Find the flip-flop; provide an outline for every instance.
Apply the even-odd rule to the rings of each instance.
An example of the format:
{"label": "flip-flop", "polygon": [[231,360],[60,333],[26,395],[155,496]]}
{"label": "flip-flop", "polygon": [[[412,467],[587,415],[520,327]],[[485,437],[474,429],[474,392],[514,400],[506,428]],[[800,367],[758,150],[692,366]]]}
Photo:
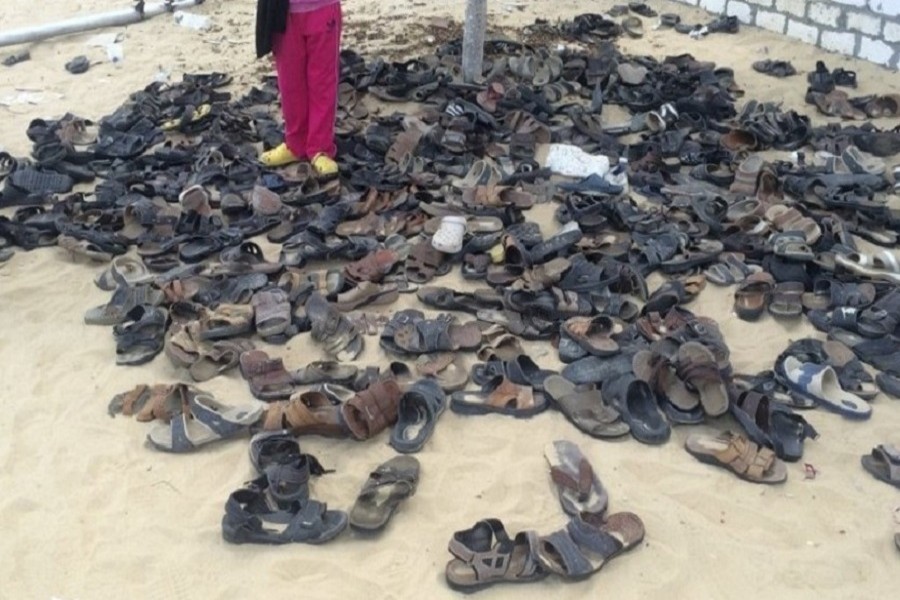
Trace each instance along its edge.
{"label": "flip-flop", "polygon": [[557,440],[545,446],[544,455],[549,465],[551,479],[556,486],[559,500],[564,512],[573,516],[583,513],[589,513],[600,516],[605,512],[608,504],[608,494],[590,464],[576,444],[566,440]]}
{"label": "flip-flop", "polygon": [[409,456],[397,456],[382,464],[373,471],[363,486],[349,515],[349,525],[356,530],[370,533],[383,529],[403,501],[415,494],[419,479],[420,466],[418,460]]}

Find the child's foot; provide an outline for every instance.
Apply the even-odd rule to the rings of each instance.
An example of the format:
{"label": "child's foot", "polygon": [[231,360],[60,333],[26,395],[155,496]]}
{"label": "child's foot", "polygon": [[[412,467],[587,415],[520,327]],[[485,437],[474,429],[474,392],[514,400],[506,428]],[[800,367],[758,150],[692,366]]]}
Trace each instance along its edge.
{"label": "child's foot", "polygon": [[268,151],[261,154],[260,161],[264,166],[271,167],[280,167],[300,161],[300,158],[294,155],[284,142],[278,146]]}
{"label": "child's foot", "polygon": [[323,153],[318,153],[312,159],[311,163],[316,173],[319,177],[328,177],[337,175],[339,170],[336,162],[330,157]]}

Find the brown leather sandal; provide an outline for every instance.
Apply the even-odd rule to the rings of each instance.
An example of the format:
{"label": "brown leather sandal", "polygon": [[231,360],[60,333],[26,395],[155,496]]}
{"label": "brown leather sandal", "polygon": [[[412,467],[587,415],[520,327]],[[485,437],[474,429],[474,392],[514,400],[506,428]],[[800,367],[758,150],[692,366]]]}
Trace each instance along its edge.
{"label": "brown leather sandal", "polygon": [[136,420],[143,422],[148,422],[157,419],[168,423],[172,417],[182,413],[187,409],[189,397],[196,393],[196,389],[186,384],[159,384],[153,386],[139,385],[130,391],[115,395],[109,404],[108,411],[111,416],[120,413],[125,416],[135,416]]}
{"label": "brown leather sandal", "polygon": [[398,417],[398,407],[402,391],[396,380],[392,379],[375,382],[341,406],[340,411],[344,421],[351,434],[358,440],[365,440],[371,438],[395,423]]}
{"label": "brown leather sandal", "polygon": [[392,271],[395,266],[400,260],[400,256],[396,251],[389,249],[379,249],[357,261],[345,265],[344,270],[346,276],[351,279],[358,282],[366,281],[375,282],[380,282],[386,275]]}
{"label": "brown leather sandal", "polygon": [[341,404],[333,402],[324,392],[311,391],[296,394],[289,399],[271,403],[268,408],[262,422],[262,429],[272,431],[287,429],[294,435],[319,435],[329,437],[347,437],[348,430],[341,417]]}
{"label": "brown leather sandal", "polygon": [[286,369],[281,358],[272,359],[262,350],[251,350],[240,354],[240,369],[243,376],[247,381],[254,396],[262,400],[268,400],[286,398],[294,392],[293,377]]}
{"label": "brown leather sandal", "polygon": [[787,477],[786,465],[777,458],[772,450],[759,446],[742,435],[726,431],[716,437],[698,434],[689,435],[685,443],[686,451],[702,462],[729,469],[742,479],[756,483],[774,484],[784,482]]}
{"label": "brown leather sandal", "polygon": [[446,274],[450,268],[450,264],[446,262],[444,254],[432,247],[429,242],[423,241],[411,248],[410,253],[406,261],[405,269],[408,280],[414,283],[426,283],[436,276]]}

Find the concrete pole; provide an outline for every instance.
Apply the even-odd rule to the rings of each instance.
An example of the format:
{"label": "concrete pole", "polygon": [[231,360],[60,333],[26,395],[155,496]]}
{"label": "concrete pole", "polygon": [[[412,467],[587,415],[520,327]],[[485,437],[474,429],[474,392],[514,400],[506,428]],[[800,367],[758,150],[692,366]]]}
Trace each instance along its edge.
{"label": "concrete pole", "polygon": [[486,28],[486,0],[467,0],[463,35],[462,56],[462,72],[465,83],[473,83],[482,78],[484,45]]}

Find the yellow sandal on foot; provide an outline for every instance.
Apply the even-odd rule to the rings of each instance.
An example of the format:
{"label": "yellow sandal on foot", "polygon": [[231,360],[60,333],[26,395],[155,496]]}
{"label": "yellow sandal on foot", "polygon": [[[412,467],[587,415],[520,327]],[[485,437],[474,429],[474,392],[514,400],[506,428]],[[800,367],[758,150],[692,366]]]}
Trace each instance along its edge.
{"label": "yellow sandal on foot", "polygon": [[268,167],[280,167],[300,161],[300,158],[293,154],[284,142],[283,143],[278,146],[260,155],[260,163]]}
{"label": "yellow sandal on foot", "polygon": [[337,175],[339,170],[337,163],[329,156],[323,153],[317,153],[312,159],[311,163],[316,173],[319,177],[329,177]]}

